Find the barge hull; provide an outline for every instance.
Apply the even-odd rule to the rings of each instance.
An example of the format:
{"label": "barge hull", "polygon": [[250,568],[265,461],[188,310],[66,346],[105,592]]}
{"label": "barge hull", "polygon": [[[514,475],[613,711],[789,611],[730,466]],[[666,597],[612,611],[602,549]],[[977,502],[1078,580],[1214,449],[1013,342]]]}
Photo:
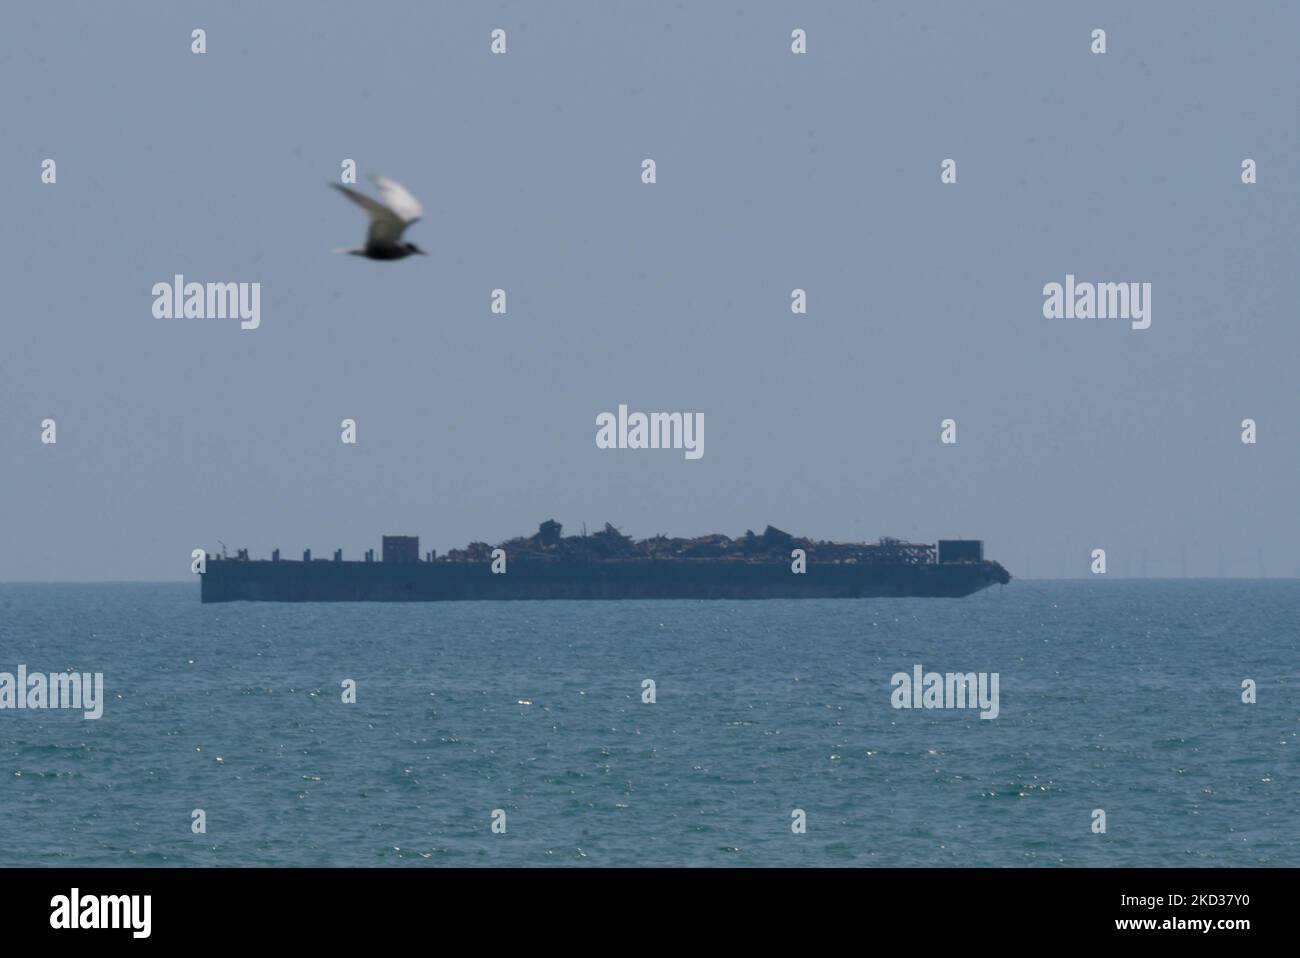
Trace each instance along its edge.
{"label": "barge hull", "polygon": [[490,562],[402,562],[221,560],[209,562],[201,578],[201,602],[262,601],[266,602],[578,600],[662,599],[756,599],[922,597],[963,597],[1011,578],[998,563],[989,561],[906,565],[859,563],[808,564],[807,572],[794,574],[788,562],[647,559],[583,563],[516,560],[509,562],[505,574],[493,574]]}

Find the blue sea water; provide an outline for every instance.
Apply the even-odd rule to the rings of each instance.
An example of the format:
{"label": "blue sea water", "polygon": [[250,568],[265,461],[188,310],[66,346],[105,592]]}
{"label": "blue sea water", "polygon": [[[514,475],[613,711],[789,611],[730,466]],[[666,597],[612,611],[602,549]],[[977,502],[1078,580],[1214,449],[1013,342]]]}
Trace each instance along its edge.
{"label": "blue sea water", "polygon": [[[0,671],[103,671],[107,698],[99,721],[71,711],[0,710],[0,865],[306,865],[1199,866],[1300,865],[1300,655],[1300,582],[1296,581],[1014,581],[962,600],[201,605],[193,584],[0,585]],[[981,721],[976,710],[894,710],[890,677],[919,663],[927,670],[999,672],[1000,715]],[[1240,701],[1244,679],[1258,683],[1258,703]],[[356,704],[341,702],[343,679],[357,682]],[[194,808],[206,812],[206,835],[190,831]],[[807,834],[791,832],[793,809],[806,812]],[[656,681],[656,703],[642,703],[642,680]],[[506,833],[491,831],[493,809],[506,811]],[[1106,834],[1091,831],[1096,808],[1105,809]]]}

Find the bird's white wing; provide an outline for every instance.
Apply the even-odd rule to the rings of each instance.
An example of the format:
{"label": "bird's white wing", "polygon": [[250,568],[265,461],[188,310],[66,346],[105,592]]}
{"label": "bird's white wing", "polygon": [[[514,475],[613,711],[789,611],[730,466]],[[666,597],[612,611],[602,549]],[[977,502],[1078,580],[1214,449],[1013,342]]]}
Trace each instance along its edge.
{"label": "bird's white wing", "polygon": [[349,187],[333,182],[333,186],[368,212],[371,219],[371,224],[367,239],[368,243],[386,244],[398,242],[408,222],[387,206]]}
{"label": "bird's white wing", "polygon": [[414,222],[422,217],[423,211],[420,204],[411,193],[400,184],[390,179],[375,175],[372,179],[381,194],[384,204],[394,212],[404,223],[409,224]]}

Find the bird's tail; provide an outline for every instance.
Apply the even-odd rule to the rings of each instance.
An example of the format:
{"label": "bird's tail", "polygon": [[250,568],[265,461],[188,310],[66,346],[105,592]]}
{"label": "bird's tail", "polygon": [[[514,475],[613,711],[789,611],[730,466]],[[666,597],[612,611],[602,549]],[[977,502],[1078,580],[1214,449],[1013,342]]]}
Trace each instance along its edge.
{"label": "bird's tail", "polygon": [[335,248],[331,251],[335,253],[358,255],[364,255],[364,248]]}

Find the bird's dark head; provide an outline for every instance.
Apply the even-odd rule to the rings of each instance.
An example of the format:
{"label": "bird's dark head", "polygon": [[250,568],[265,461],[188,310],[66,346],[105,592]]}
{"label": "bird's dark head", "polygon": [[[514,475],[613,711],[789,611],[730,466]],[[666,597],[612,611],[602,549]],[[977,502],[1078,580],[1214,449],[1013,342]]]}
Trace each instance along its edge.
{"label": "bird's dark head", "polygon": [[407,242],[405,245],[408,254],[428,255],[426,252],[419,248],[415,244]]}

